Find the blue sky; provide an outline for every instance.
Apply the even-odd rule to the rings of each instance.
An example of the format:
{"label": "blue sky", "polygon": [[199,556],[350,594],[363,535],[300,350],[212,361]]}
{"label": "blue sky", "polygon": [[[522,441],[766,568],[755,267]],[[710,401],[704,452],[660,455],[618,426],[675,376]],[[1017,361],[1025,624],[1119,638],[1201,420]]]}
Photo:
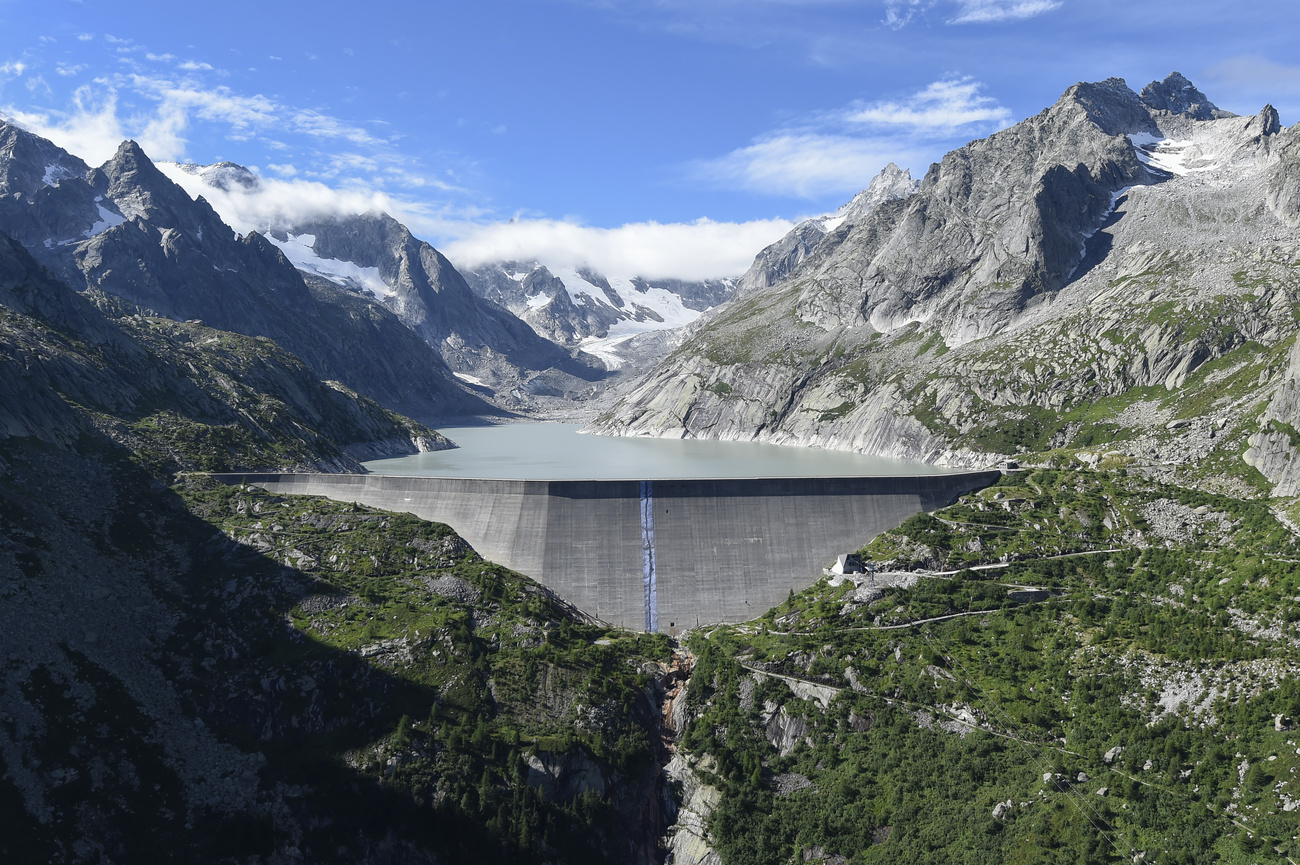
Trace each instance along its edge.
{"label": "blue sky", "polygon": [[[535,254],[584,255],[609,269],[659,271],[656,275],[715,276],[735,270],[797,218],[836,209],[891,159],[919,176],[948,149],[1040,111],[1073,82],[1121,75],[1134,89],[1177,68],[1224,108],[1251,114],[1271,100],[1288,124],[1300,119],[1300,20],[1294,2],[1221,3],[1123,0],[482,0],[478,2],[252,3],[195,4],[53,0],[0,2],[0,110],[96,164],[125,136],[137,138],[155,159],[240,162],[257,168],[283,202],[358,209],[372,204],[394,209],[423,236],[465,258]],[[253,210],[227,217],[247,229],[266,217]]]}

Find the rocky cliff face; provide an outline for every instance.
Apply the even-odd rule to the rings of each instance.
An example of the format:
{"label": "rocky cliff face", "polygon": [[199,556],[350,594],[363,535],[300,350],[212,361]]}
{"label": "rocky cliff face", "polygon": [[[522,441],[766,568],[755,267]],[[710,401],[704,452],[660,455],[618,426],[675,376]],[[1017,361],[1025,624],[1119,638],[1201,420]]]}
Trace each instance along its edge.
{"label": "rocky cliff face", "polygon": [[816,250],[827,234],[846,224],[855,224],[865,219],[882,204],[909,196],[915,192],[918,185],[911,177],[910,171],[889,163],[871,182],[868,187],[832,215],[803,221],[782,238],[759,253],[751,266],[737,283],[737,295],[773,286],[785,278]]}
{"label": "rocky cliff face", "polygon": [[987,462],[991,453],[1111,444],[1141,459],[1190,464],[1194,455],[1216,450],[1232,457],[1256,429],[1247,417],[1279,382],[1280,358],[1296,332],[1292,314],[1300,255],[1293,232],[1294,151],[1300,130],[1280,129],[1271,106],[1253,118],[1227,116],[1194,93],[1184,114],[1146,104],[1186,90],[1173,78],[1147,88],[1145,101],[1117,80],[1072,86],[1057,104],[1032,119],[959,149],[931,168],[915,194],[878,205],[866,219],[835,228],[783,282],[731,301],[594,428],[608,433],[750,439],[833,447],[965,465]]}
{"label": "rocky cliff face", "polygon": [[134,142],[125,142],[111,160],[92,171],[48,142],[6,123],[0,130],[0,171],[13,188],[0,202],[0,225],[67,284],[120,297],[150,314],[183,321],[199,320],[218,329],[271,338],[306,362],[321,378],[339,381],[391,407],[427,419],[461,415],[485,408],[482,402],[465,391],[437,356],[383,307],[324,288],[310,289],[282,253],[258,233],[238,238],[203,199],[194,200],[160,172]]}
{"label": "rocky cliff face", "polygon": [[105,436],[132,448],[161,469],[363,471],[358,460],[450,447],[450,442],[432,430],[391,413],[337,382],[321,382],[303,363],[264,338],[255,339],[194,324],[125,312],[114,298],[100,294],[81,295],[59,282],[15,241],[0,234],[0,354],[6,398],[0,409],[0,429],[7,435],[67,446],[86,436]]}
{"label": "rocky cliff face", "polygon": [[674,279],[648,279],[638,276],[625,277],[602,274],[588,268],[549,268],[537,262],[503,262],[483,265],[466,271],[466,280],[477,294],[512,311],[539,333],[559,343],[576,347],[600,357],[609,369],[642,370],[647,348],[658,360],[664,353],[654,348],[665,343],[655,335],[676,330],[696,321],[701,313],[724,302],[733,294],[735,283],[729,279],[692,282]]}

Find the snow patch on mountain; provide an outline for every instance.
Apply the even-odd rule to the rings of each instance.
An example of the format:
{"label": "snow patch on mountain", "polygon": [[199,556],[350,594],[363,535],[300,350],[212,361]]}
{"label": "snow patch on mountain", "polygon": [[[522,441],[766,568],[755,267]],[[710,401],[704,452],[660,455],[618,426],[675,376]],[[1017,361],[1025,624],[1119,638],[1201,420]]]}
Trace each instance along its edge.
{"label": "snow patch on mountain", "polygon": [[92,226],[83,233],[82,237],[87,239],[97,236],[110,228],[125,222],[125,217],[109,210],[101,203],[103,196],[97,196],[95,200],[97,209],[100,217]]}
{"label": "snow patch on mountain", "polygon": [[[637,331],[679,328],[694,322],[703,313],[684,306],[681,297],[666,289],[650,286],[643,290],[634,288],[629,280],[624,288],[615,284],[615,288],[626,298],[630,298],[628,305],[655,313],[662,321],[655,322],[652,318],[642,322],[624,321],[611,327],[611,334],[617,328],[630,326],[634,324],[643,324],[647,326]],[[617,283],[612,278],[611,283]]]}
{"label": "snow patch on mountain", "polygon": [[590,337],[583,339],[580,343],[580,348],[585,352],[599,358],[611,370],[620,369],[624,364],[624,360],[617,349],[637,334],[622,334],[622,335],[602,337]]}
{"label": "snow patch on mountain", "polygon": [[1190,172],[1185,162],[1190,142],[1182,142],[1164,138],[1158,138],[1151,133],[1130,133],[1129,138],[1135,149],[1135,153],[1140,161],[1149,166],[1165,173],[1177,176],[1183,176]]}
{"label": "snow patch on mountain", "polygon": [[66,179],[76,176],[75,173],[64,165],[57,163],[52,163],[46,167],[41,181],[47,186],[58,186],[60,181]]}
{"label": "snow patch on mountain", "polygon": [[394,290],[384,282],[377,267],[362,267],[348,261],[322,258],[315,251],[316,236],[309,234],[286,234],[284,241],[268,233],[267,239],[284,253],[287,259],[298,269],[312,273],[343,286],[365,291],[382,300],[394,294]]}
{"label": "snow patch on mountain", "polygon": [[597,304],[601,303],[613,307],[600,288],[585,278],[574,268],[569,267],[565,268],[558,267],[551,270],[552,274],[561,281],[573,302],[579,305]]}

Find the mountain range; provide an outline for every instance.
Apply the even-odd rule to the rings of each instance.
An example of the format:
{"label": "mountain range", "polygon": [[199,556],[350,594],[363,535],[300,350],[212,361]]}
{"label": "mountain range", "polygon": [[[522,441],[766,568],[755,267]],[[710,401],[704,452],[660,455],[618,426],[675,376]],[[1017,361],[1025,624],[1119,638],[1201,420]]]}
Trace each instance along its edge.
{"label": "mountain range", "polygon": [[1249,118],[1225,113],[1176,72],[1136,93],[1119,79],[1073,86],[1042,113],[948,154],[910,192],[905,183],[871,209],[818,235],[817,226],[802,226],[760,256],[737,298],[721,309],[592,427],[609,434],[760,440],[846,449],[962,465],[985,464],[992,456],[1072,446],[1206,474],[1206,459],[1232,477],[1251,475],[1240,455],[1282,486],[1292,444],[1276,430],[1296,419],[1287,395],[1295,374],[1287,358],[1296,325],[1298,129],[1283,129],[1271,105]]}

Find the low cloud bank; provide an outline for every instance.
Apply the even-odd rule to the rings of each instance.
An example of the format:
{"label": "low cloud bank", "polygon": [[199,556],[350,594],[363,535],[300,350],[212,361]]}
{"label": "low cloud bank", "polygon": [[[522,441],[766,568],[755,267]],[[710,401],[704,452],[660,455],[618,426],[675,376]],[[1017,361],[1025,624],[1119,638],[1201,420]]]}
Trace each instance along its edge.
{"label": "low cloud bank", "polygon": [[[379,191],[359,187],[336,189],[320,182],[303,180],[286,180],[250,175],[253,183],[244,185],[235,180],[235,172],[243,171],[236,166],[225,172],[209,167],[207,177],[188,171],[181,164],[162,162],[157,166],[192,197],[204,196],[225,222],[241,234],[251,231],[263,232],[334,215],[347,215],[378,211],[387,212],[404,221],[424,219],[422,208],[396,199]],[[224,182],[227,188],[211,185],[209,177]]]}
{"label": "low cloud bank", "polygon": [[538,261],[549,266],[567,267],[586,266],[604,274],[697,280],[740,276],[749,266],[757,253],[789,231],[795,223],[782,218],[736,223],[701,219],[690,223],[634,223],[612,228],[598,228],[555,220],[525,220],[466,227],[462,235],[443,246],[443,252],[458,266],[470,268],[490,262],[507,260]]}
{"label": "low cloud bank", "polygon": [[846,199],[864,187],[889,161],[922,174],[931,160],[972,138],[1010,125],[1014,119],[1011,111],[982,93],[983,84],[968,77],[949,77],[896,99],[854,102],[842,108],[806,117],[800,122],[760,136],[750,144],[715,158],[695,161],[686,168],[690,179],[718,187],[813,200],[841,194]]}
{"label": "low cloud bank", "polygon": [[634,223],[612,228],[586,226],[562,220],[522,219],[491,223],[481,222],[482,215],[463,211],[452,216],[366,188],[336,189],[315,181],[278,179],[246,174],[236,167],[209,167],[201,174],[175,163],[160,163],[159,168],[193,197],[203,195],[226,222],[239,232],[275,230],[333,215],[342,216],[381,211],[389,213],[443,251],[456,266],[469,268],[497,261],[539,261],[551,267],[586,267],[611,275],[698,280],[740,276],[759,251],[792,229],[794,222],[778,218],[736,223],[702,219],[687,223]]}

